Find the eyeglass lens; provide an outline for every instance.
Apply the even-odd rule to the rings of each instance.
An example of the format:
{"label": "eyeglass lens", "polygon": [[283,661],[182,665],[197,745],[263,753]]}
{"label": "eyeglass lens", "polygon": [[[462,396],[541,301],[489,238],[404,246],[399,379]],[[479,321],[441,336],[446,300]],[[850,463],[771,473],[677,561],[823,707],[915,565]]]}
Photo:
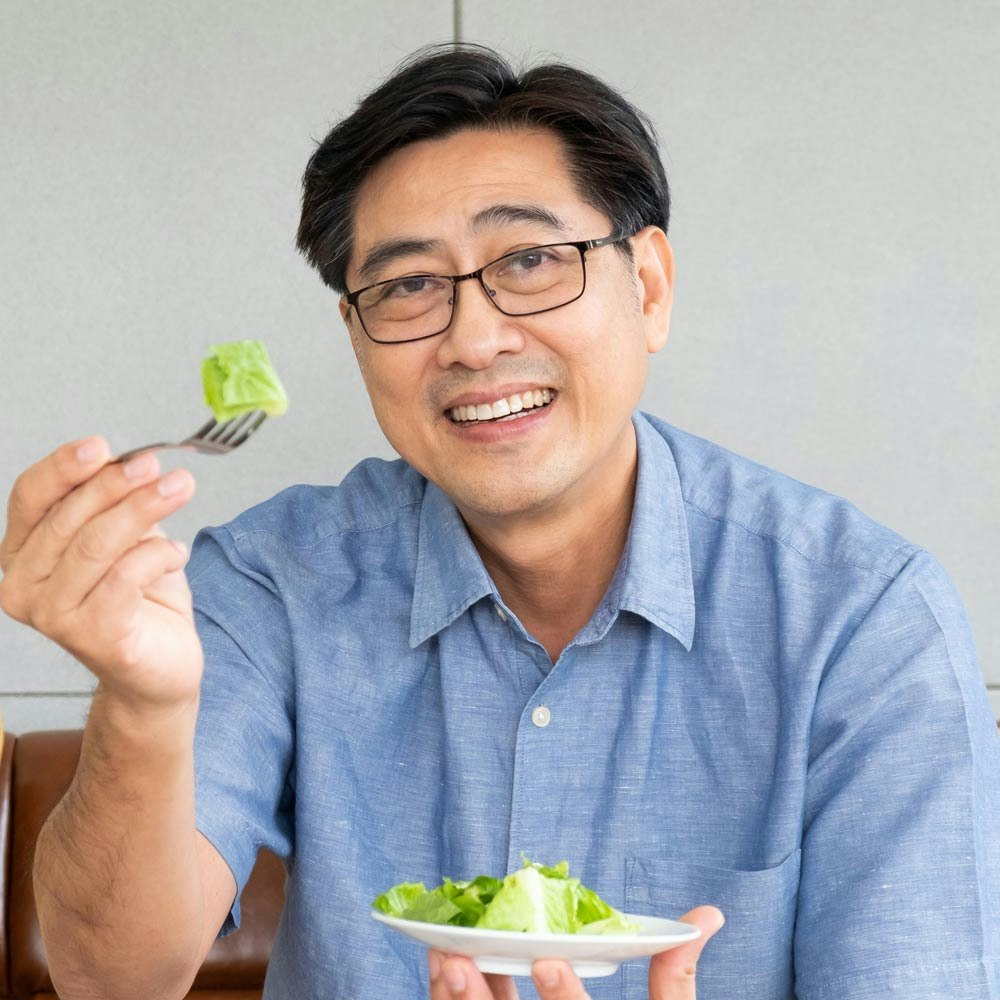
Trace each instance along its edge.
{"label": "eyeglass lens", "polygon": [[[561,306],[581,296],[584,285],[583,256],[574,244],[530,248],[504,257],[484,269],[482,279],[495,305],[507,315],[527,315]],[[412,275],[380,284],[366,290],[359,296],[358,305],[366,330],[373,339],[389,342],[415,339],[435,334],[450,326],[457,287],[451,279],[427,275]]]}

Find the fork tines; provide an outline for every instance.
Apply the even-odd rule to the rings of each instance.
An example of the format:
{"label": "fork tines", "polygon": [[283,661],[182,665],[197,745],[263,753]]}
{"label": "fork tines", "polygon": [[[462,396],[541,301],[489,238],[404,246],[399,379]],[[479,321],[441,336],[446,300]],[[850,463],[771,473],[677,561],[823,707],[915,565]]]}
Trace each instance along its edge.
{"label": "fork tines", "polygon": [[266,419],[266,412],[256,409],[220,423],[214,419],[210,420],[188,440],[199,445],[226,451],[242,445]]}

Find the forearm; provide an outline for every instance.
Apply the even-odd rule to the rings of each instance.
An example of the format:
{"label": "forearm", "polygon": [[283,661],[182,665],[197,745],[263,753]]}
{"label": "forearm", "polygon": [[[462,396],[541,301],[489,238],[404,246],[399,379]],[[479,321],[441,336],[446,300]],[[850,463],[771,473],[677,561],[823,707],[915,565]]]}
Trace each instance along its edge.
{"label": "forearm", "polygon": [[187,705],[166,716],[137,718],[98,689],[85,732],[80,763],[72,785],[40,832],[34,866],[34,892],[53,983],[66,1000],[79,996],[166,998],[183,994],[197,965],[203,932],[204,904],[196,847],[194,812],[193,741],[197,704]]}

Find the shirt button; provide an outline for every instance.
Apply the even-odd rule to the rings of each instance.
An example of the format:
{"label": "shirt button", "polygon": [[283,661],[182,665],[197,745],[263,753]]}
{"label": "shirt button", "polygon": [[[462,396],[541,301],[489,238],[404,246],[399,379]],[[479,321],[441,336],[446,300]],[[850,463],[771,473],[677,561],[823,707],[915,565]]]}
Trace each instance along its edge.
{"label": "shirt button", "polygon": [[495,607],[497,614],[502,621],[506,622],[508,618],[507,614],[505,612],[501,606],[495,604]]}
{"label": "shirt button", "polygon": [[532,720],[536,727],[543,728],[547,726],[551,720],[551,714],[549,709],[543,705],[538,705],[533,711],[531,716]]}

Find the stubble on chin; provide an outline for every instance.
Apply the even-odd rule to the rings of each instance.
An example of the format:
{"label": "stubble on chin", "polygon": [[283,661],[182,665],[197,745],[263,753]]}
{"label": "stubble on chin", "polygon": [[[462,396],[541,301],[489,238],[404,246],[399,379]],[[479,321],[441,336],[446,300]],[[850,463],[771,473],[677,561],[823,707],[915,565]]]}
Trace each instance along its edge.
{"label": "stubble on chin", "polygon": [[435,482],[452,500],[461,512],[467,512],[470,516],[493,520],[538,515],[557,504],[571,477],[571,470],[567,461],[549,460],[543,467],[507,466],[478,470],[468,466],[459,471],[454,466]]}

